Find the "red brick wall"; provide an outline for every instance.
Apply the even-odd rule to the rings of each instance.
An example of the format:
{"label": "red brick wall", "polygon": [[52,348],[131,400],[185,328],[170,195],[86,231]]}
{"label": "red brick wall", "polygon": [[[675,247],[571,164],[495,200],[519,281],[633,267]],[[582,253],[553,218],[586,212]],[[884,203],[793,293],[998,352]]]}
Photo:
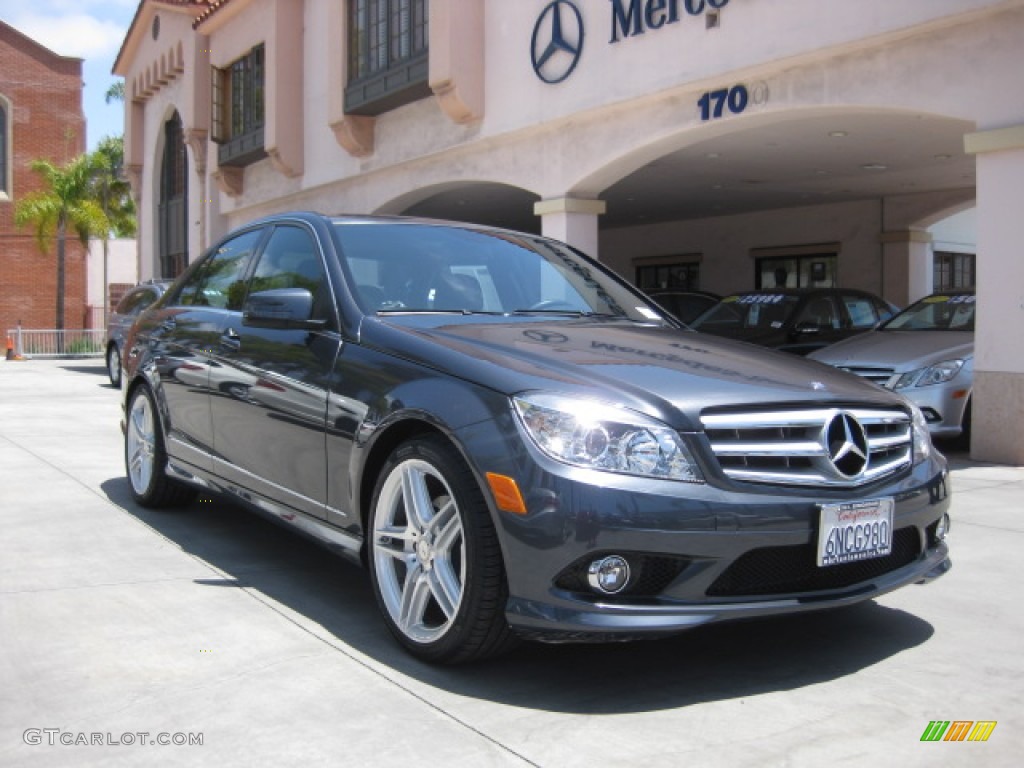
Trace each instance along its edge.
{"label": "red brick wall", "polygon": [[[44,159],[60,166],[85,151],[85,122],[82,106],[82,84],[81,61],[56,55],[0,21],[0,95],[6,108],[10,170],[8,199],[0,199],[0,334],[11,328],[20,320],[26,328],[54,328],[56,318],[56,243],[50,244],[45,255],[40,252],[31,229],[18,229],[14,224],[15,201],[42,187],[40,179],[29,167],[32,160]],[[65,328],[84,328],[86,298],[85,250],[73,235],[68,242],[66,259]]]}

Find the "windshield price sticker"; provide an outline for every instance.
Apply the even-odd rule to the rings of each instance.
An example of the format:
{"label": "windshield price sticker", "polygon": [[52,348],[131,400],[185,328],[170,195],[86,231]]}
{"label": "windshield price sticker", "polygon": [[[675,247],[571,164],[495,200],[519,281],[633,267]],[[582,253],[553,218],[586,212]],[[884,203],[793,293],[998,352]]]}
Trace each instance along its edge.
{"label": "windshield price sticker", "polygon": [[747,295],[737,295],[729,296],[722,300],[722,303],[757,304],[777,304],[784,301],[785,296],[772,294],[751,294]]}
{"label": "windshield price sticker", "polygon": [[817,566],[824,567],[890,555],[892,546],[892,522],[894,503],[892,497],[872,500],[821,506],[817,561]]}

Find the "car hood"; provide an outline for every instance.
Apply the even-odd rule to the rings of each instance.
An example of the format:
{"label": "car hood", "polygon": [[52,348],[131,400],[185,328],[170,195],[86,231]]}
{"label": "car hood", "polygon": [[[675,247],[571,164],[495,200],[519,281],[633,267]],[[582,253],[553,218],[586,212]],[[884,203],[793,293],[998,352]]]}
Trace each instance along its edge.
{"label": "car hood", "polygon": [[966,359],[973,357],[974,333],[969,331],[899,331],[879,330],[863,334],[844,340],[811,354],[810,358],[836,366],[892,368],[897,371],[906,372],[954,358]]}
{"label": "car hood", "polygon": [[703,329],[695,326],[694,330],[723,338],[733,339],[768,346],[779,346],[789,339],[789,327],[771,328],[767,329],[761,328],[751,328],[735,327],[724,331],[720,330]]}
{"label": "car hood", "polygon": [[709,407],[819,402],[846,403],[901,404],[903,399],[851,375],[788,354],[695,332],[614,320],[578,319],[541,320],[431,315],[398,315],[366,319],[361,332],[361,343],[510,395],[531,390],[544,390],[611,401],[651,415],[682,429],[697,429],[699,413]]}

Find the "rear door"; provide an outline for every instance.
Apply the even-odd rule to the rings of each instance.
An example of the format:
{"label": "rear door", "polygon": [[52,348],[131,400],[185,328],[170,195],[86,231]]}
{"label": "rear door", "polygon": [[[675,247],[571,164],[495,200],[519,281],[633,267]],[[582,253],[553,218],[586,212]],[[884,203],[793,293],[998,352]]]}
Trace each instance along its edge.
{"label": "rear door", "polygon": [[156,373],[159,397],[166,407],[167,451],[170,456],[209,471],[213,468],[214,439],[209,394],[211,370],[220,364],[216,363],[217,347],[227,314],[244,298],[244,280],[253,252],[265,231],[257,228],[232,238],[223,243],[196,267],[163,306],[146,317],[146,334]]}

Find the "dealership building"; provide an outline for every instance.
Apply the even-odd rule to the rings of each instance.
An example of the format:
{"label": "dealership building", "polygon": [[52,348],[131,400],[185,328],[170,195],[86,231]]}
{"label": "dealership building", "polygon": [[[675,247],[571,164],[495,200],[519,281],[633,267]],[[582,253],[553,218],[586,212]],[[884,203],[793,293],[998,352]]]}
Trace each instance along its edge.
{"label": "dealership building", "polygon": [[1013,337],[1024,328],[1024,264],[1018,230],[1024,191],[1024,0],[242,0],[142,0],[113,69],[126,80],[126,163],[139,205],[139,270],[142,277],[174,276],[228,230],[255,217],[284,210],[418,215],[491,224],[548,235],[578,247],[645,289],[674,287],[722,292],[772,286],[780,273],[789,286],[833,285],[866,289],[902,306],[936,290],[976,285],[978,300],[972,451],[975,459],[1024,465],[1024,359]]}

